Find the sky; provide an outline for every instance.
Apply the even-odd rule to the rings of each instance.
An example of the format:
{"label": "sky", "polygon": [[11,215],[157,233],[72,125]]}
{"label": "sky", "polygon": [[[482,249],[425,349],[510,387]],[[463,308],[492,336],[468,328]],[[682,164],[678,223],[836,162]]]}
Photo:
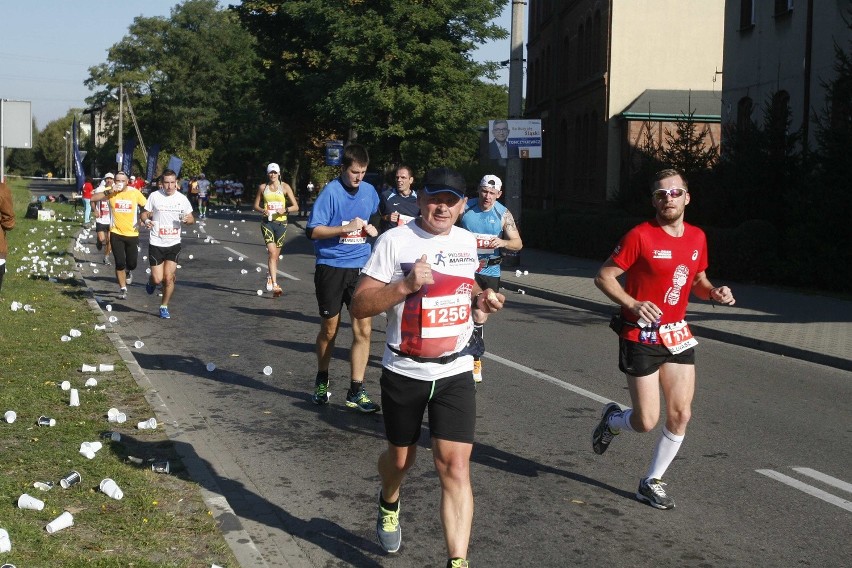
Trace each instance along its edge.
{"label": "sky", "polygon": [[[85,98],[92,93],[82,83],[89,76],[88,68],[106,62],[108,49],[123,38],[135,17],[168,17],[177,0],[0,0],[0,98],[10,100],[27,100],[32,102],[32,114],[40,131],[50,122],[66,115],[70,108],[85,108]],[[479,61],[505,61],[510,57],[510,39],[487,43],[476,52],[475,59]],[[511,27],[511,0],[505,0],[506,8],[496,22],[508,31]],[[501,72],[498,82],[508,86],[508,67]],[[220,0],[220,7],[237,1]]]}

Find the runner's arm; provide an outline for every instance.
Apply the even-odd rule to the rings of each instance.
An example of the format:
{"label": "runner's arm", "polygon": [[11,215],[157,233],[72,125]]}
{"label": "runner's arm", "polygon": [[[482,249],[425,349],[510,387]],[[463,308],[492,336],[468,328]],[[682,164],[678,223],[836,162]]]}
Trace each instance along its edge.
{"label": "runner's arm", "polygon": [[644,319],[651,322],[655,321],[661,316],[662,312],[652,301],[639,301],[628,294],[618,279],[625,272],[609,257],[599,271],[594,280],[596,286],[610,299],[633,314],[638,319]]}
{"label": "runner's arm", "polygon": [[503,231],[504,239],[497,239],[498,248],[504,248],[513,251],[518,251],[522,249],[523,243],[513,216],[511,212],[507,210],[503,217]]}
{"label": "runner's arm", "polygon": [[707,277],[704,270],[695,276],[692,287],[692,291],[695,296],[701,299],[712,301],[722,304],[729,305],[734,305],[735,301],[731,289],[726,286],[714,287]]}
{"label": "runner's arm", "polygon": [[367,275],[363,274],[354,293],[350,309],[351,317],[361,319],[374,316],[386,311],[405,300],[406,296],[410,293],[410,283],[407,285],[408,278],[391,283],[386,283]]}

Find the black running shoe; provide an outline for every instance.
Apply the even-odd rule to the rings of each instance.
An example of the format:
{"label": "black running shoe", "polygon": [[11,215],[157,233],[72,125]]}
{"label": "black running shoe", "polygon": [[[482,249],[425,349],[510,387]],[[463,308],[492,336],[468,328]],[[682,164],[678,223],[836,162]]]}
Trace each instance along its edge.
{"label": "black running shoe", "polygon": [[592,444],[594,452],[599,455],[605,452],[613,438],[621,432],[619,431],[614,431],[608,427],[608,419],[613,414],[622,411],[618,404],[612,402],[603,407],[602,416],[592,435]]}
{"label": "black running shoe", "polygon": [[640,501],[647,503],[653,507],[664,510],[675,508],[674,500],[668,496],[663,488],[666,484],[660,480],[648,478],[641,480],[635,497]]}

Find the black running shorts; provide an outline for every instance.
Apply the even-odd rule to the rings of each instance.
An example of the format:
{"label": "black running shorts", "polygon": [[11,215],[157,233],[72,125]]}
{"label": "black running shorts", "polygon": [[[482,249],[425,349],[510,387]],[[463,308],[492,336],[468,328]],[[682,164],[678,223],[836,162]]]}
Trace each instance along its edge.
{"label": "black running shorts", "polygon": [[115,271],[126,270],[132,271],[137,267],[138,257],[138,236],[133,237],[120,235],[111,231],[110,236],[111,249],[115,260]]}
{"label": "black running shorts", "polygon": [[338,268],[323,264],[316,264],[315,269],[314,281],[320,316],[324,318],[333,318],[339,314],[344,303],[349,307],[360,276],[360,268]]}
{"label": "black running shorts", "polygon": [[474,440],[476,415],[475,385],[471,371],[433,381],[413,379],[393,372],[383,367],[380,381],[381,389],[381,402],[387,439],[393,445],[403,447],[414,445],[419,440],[424,412],[428,408],[430,437],[472,444]]}
{"label": "black running shorts", "polygon": [[180,251],[181,251],[181,244],[179,243],[170,247],[160,247],[149,244],[149,251],[148,253],[150,266],[156,266],[161,264],[166,261],[171,261],[177,264]]}
{"label": "black running shorts", "polygon": [[499,277],[487,275],[484,275],[480,273],[475,273],[474,277],[477,284],[481,289],[483,291],[489,288],[495,292],[499,292],[501,279]]}
{"label": "black running shorts", "polygon": [[274,243],[277,248],[283,248],[286,235],[287,223],[275,221],[269,221],[265,217],[261,224],[261,230],[265,245],[266,244]]}
{"label": "black running shorts", "polygon": [[652,345],[644,344],[619,338],[619,369],[626,374],[635,377],[643,377],[654,373],[665,363],[673,363],[695,365],[695,353],[694,347],[674,356],[664,345]]}

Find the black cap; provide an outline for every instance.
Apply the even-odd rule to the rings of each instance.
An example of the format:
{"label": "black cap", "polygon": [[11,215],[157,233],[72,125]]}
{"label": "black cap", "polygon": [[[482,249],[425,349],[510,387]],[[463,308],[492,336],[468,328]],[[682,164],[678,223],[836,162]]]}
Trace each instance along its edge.
{"label": "black cap", "polygon": [[449,192],[454,194],[461,199],[465,198],[466,188],[466,184],[462,175],[458,172],[449,168],[444,167],[432,169],[426,172],[423,181],[423,190],[426,194],[431,195],[443,192]]}

